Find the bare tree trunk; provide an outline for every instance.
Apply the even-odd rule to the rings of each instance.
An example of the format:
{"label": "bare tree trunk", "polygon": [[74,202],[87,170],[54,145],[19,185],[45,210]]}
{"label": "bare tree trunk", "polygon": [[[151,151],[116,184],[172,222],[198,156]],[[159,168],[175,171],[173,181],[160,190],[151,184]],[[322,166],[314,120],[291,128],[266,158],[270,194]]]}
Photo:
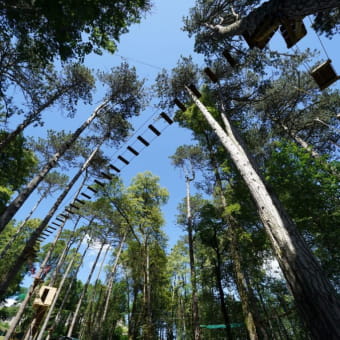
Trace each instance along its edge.
{"label": "bare tree trunk", "polygon": [[226,306],[226,300],[225,302],[224,292],[222,284],[221,267],[222,263],[221,259],[221,255],[219,249],[216,249],[216,257],[215,270],[216,282],[219,293],[221,310],[224,320],[224,322],[226,326],[225,330],[226,334],[226,339],[231,340],[234,338],[232,334],[231,327],[231,323],[229,315]]}
{"label": "bare tree trunk", "polygon": [[14,263],[9,270],[7,274],[2,283],[0,283],[0,297],[4,295],[8,287],[13,279],[17,274],[20,270],[22,266],[25,262],[28,256],[32,251],[39,237],[44,230],[66,196],[85,170],[86,170],[90,163],[93,158],[99,149],[101,145],[98,145],[91,154],[77,173],[69,183],[54,204],[37,229],[34,230],[26,244],[24,248]]}
{"label": "bare tree trunk", "polygon": [[116,270],[125,241],[127,236],[127,232],[126,231],[122,238],[120,241],[118,251],[116,255],[115,261],[112,267],[106,293],[105,304],[103,314],[101,319],[101,323],[105,322],[106,317],[107,315],[109,303],[112,291],[113,281],[114,283],[114,277]]}
{"label": "bare tree trunk", "polygon": [[192,311],[193,327],[194,339],[199,340],[200,338],[199,312],[198,307],[197,287],[196,274],[193,244],[193,230],[191,210],[190,193],[190,182],[193,179],[188,177],[190,176],[186,176],[186,193],[187,217],[188,237],[189,249],[190,269],[192,289]]}
{"label": "bare tree trunk", "polygon": [[70,271],[72,267],[78,251],[85,237],[85,235],[79,242],[76,249],[75,254],[72,259],[69,263],[64,274],[63,275],[60,283],[49,309],[39,333],[37,340],[42,340],[45,330],[50,319],[51,315],[54,310],[54,308],[59,296]]}
{"label": "bare tree trunk", "polygon": [[[84,250],[76,270],[73,276],[73,279],[67,288],[67,290],[65,294],[64,295],[62,302],[54,319],[53,323],[50,328],[50,330],[53,329],[54,325],[59,321],[60,315],[61,312],[64,306],[71,291],[73,284],[74,283],[80,268],[83,262],[90,245],[89,242],[87,246]],[[50,337],[50,331],[46,338],[46,340],[48,340]],[[91,225],[92,221],[88,224]],[[69,322],[65,324],[67,325],[70,323]]]}
{"label": "bare tree trunk", "polygon": [[293,294],[301,316],[307,324],[314,338],[322,340],[326,338],[330,340],[340,339],[340,304],[333,287],[323,272],[319,264],[309,249],[306,243],[297,230],[295,225],[285,211],[280,201],[269,191],[256,168],[255,163],[247,154],[226,117],[222,115],[226,128],[226,133],[219,125],[207,109],[198,99],[190,89],[186,87],[188,92],[224,146],[247,185],[257,206],[260,217],[282,271]]}
{"label": "bare tree trunk", "polygon": [[107,105],[108,101],[107,100],[97,107],[89,118],[74,132],[69,140],[61,146],[59,151],[52,156],[48,162],[43,168],[27,185],[19,194],[8,206],[0,218],[0,234],[6,226],[16,213],[21,207],[31,194],[38,185],[45,177],[52,168],[56,165],[58,161],[77,139],[80,135],[91,123],[99,114],[102,109]]}
{"label": "bare tree trunk", "polygon": [[38,120],[37,119],[42,111],[54,104],[54,102],[58,99],[65,93],[73,87],[76,85],[73,85],[73,86],[69,88],[65,88],[60,91],[58,91],[53,95],[42,105],[35,111],[30,113],[25,120],[21,123],[10,133],[4,139],[0,141],[0,152],[6,148],[10,142],[14,140],[23,130],[34,122]]}
{"label": "bare tree trunk", "polygon": [[47,196],[47,192],[45,192],[39,199],[26,217],[22,223],[18,226],[16,231],[14,235],[12,236],[3,249],[0,254],[0,258],[3,258],[7,252],[11,247],[14,243],[18,236],[20,235],[24,228],[26,224],[32,215],[46,196]]}
{"label": "bare tree trunk", "polygon": [[89,274],[86,282],[84,286],[80,297],[73,315],[71,323],[66,336],[71,337],[72,333],[75,326],[76,320],[77,320],[80,309],[82,303],[86,293],[93,274],[101,253],[104,246],[104,243],[102,243],[100,249],[92,266],[91,270]]}
{"label": "bare tree trunk", "polygon": [[45,257],[35,278],[32,284],[28,290],[27,294],[24,300],[21,304],[17,313],[15,317],[12,321],[10,327],[7,332],[4,340],[9,340],[22,316],[25,309],[31,297],[35,291],[36,287],[40,284],[41,280],[41,275],[48,262],[50,257],[59,238],[64,226],[65,222],[60,226],[54,240],[45,256]]}

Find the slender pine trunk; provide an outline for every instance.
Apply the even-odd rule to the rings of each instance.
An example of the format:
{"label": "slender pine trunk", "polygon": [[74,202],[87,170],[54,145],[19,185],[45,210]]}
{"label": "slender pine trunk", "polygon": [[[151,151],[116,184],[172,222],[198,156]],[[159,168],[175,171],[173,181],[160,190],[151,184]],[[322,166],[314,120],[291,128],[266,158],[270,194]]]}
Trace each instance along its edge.
{"label": "slender pine trunk", "polygon": [[102,325],[105,321],[107,315],[109,304],[110,299],[112,291],[113,281],[114,283],[114,278],[117,266],[120,259],[120,256],[127,236],[127,232],[125,232],[125,233],[120,241],[118,251],[116,255],[115,261],[112,267],[110,275],[109,282],[107,286],[105,302],[104,310],[102,316],[101,321]]}
{"label": "slender pine trunk", "polygon": [[193,337],[195,340],[199,340],[200,338],[199,312],[198,306],[197,287],[196,274],[194,253],[193,234],[193,227],[191,211],[190,190],[190,183],[193,179],[186,175],[186,189],[187,223],[188,237],[189,249],[189,253],[190,269],[192,289],[192,310],[193,332]]}
{"label": "slender pine trunk", "polygon": [[45,177],[52,168],[56,166],[56,165],[59,160],[78,138],[80,135],[91,123],[99,114],[102,109],[107,105],[108,101],[104,101],[102,104],[97,107],[89,118],[73,133],[68,141],[61,146],[59,151],[53,155],[47,163],[42,169],[27,185],[18,195],[8,206],[0,218],[0,234],[6,226],[10,221],[25,202],[34,190],[38,185]]}
{"label": "slender pine trunk", "polygon": [[26,217],[22,223],[18,226],[16,231],[14,235],[12,236],[3,249],[0,254],[0,258],[3,258],[14,243],[23,230],[25,226],[28,221],[40,204],[46,197],[47,196],[47,192],[45,192],[39,199]]}
{"label": "slender pine trunk", "polygon": [[312,254],[304,240],[298,232],[295,225],[285,211],[280,201],[269,191],[254,162],[248,155],[230,123],[226,117],[222,115],[227,133],[223,130],[204,105],[198,99],[190,89],[185,87],[195,103],[221,141],[247,185],[256,204],[258,212],[270,241],[275,255],[294,297],[301,316],[305,321],[314,338],[322,340],[326,339],[333,340],[340,339],[340,304],[334,289],[322,270],[320,265]]}
{"label": "slender pine trunk", "polygon": [[4,295],[8,287],[25,262],[28,256],[32,251],[39,237],[44,230],[64,199],[67,195],[73,186],[78,180],[82,174],[87,168],[95,155],[98,151],[101,145],[98,145],[93,151],[86,161],[66,187],[54,204],[37,229],[34,230],[26,244],[24,248],[19,255],[13,265],[12,265],[3,281],[0,284],[0,297]]}
{"label": "slender pine trunk", "polygon": [[10,142],[14,140],[20,133],[24,131],[24,129],[36,121],[37,121],[42,111],[54,104],[56,100],[57,100],[64,94],[69,90],[76,85],[70,86],[72,87],[62,89],[61,91],[58,91],[53,95],[43,104],[36,110],[30,113],[25,120],[21,123],[10,133],[2,140],[0,142],[0,152],[6,148]]}
{"label": "slender pine trunk", "polygon": [[78,243],[77,247],[76,248],[75,253],[73,257],[69,263],[64,273],[60,282],[57,290],[44,321],[37,338],[36,340],[42,340],[45,331],[48,323],[53,312],[57,301],[70,271],[72,268],[74,261],[76,258],[79,249],[85,237],[85,235]]}
{"label": "slender pine trunk", "polygon": [[103,243],[102,242],[100,249],[92,266],[91,270],[89,274],[86,282],[83,288],[74,313],[72,319],[70,326],[67,333],[67,336],[70,337],[72,336],[72,333],[75,326],[76,320],[77,320],[81,305],[85,297],[90,282],[96,266],[101,254],[103,248],[105,244]]}

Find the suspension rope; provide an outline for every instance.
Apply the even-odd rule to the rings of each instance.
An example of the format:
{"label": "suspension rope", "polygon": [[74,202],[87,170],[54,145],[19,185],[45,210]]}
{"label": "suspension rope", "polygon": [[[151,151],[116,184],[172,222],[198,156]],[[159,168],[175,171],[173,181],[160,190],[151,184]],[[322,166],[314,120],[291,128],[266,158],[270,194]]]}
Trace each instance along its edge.
{"label": "suspension rope", "polygon": [[[331,59],[330,58],[324,45],[319,35],[315,29],[314,30],[315,34],[317,37],[322,47],[327,58],[327,59]],[[309,15],[308,18],[310,22],[311,26],[313,24],[311,19]]]}

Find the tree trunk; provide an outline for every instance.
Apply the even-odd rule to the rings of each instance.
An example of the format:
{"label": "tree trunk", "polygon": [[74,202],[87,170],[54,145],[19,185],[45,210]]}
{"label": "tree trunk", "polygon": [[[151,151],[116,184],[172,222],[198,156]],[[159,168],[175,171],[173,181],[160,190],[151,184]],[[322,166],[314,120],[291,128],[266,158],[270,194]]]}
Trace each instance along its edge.
{"label": "tree trunk", "polygon": [[28,256],[32,251],[39,237],[44,230],[64,199],[67,195],[73,186],[87,168],[100,147],[99,144],[91,154],[77,173],[69,183],[54,204],[37,229],[34,230],[26,244],[24,248],[10,269],[2,283],[0,283],[0,297],[4,295],[8,287],[13,279],[20,270],[22,266],[25,262]]}
{"label": "tree trunk", "polygon": [[127,232],[125,232],[125,233],[120,241],[118,251],[116,255],[115,261],[112,267],[108,284],[106,294],[104,310],[102,315],[101,322],[102,323],[104,323],[106,318],[107,313],[113,285],[115,272],[118,264],[125,240],[127,236]]}
{"label": "tree trunk", "polygon": [[[65,293],[61,304],[50,328],[50,330],[52,330],[55,324],[59,321],[60,315],[61,312],[64,306],[71,291],[73,284],[74,283],[80,268],[86,255],[89,248],[89,242],[87,246],[84,250],[76,270],[73,276],[73,279],[67,288],[67,289],[66,293]],[[50,336],[50,331],[46,338],[46,340],[48,340]],[[90,225],[92,222],[92,221],[88,224]],[[68,325],[68,323],[65,324]]]}
{"label": "tree trunk", "polygon": [[275,255],[293,295],[302,318],[304,319],[315,339],[340,339],[340,305],[334,289],[322,270],[319,264],[309,249],[306,243],[297,230],[293,222],[284,210],[279,200],[269,191],[256,168],[254,161],[250,159],[238,140],[232,127],[226,117],[223,117],[227,133],[223,130],[203,104],[199,101],[189,88],[186,89],[224,146],[247,185],[256,204],[261,219],[272,246]]}
{"label": "tree trunk", "polygon": [[0,254],[0,258],[3,258],[14,243],[17,238],[21,233],[25,226],[27,222],[38,207],[43,200],[47,196],[47,192],[45,192],[39,199],[37,202],[26,217],[22,223],[18,226],[16,231],[14,235],[12,236],[3,249]]}
{"label": "tree trunk", "polygon": [[227,310],[226,305],[222,283],[221,266],[222,266],[221,255],[219,249],[216,249],[216,256],[217,262],[216,260],[215,268],[216,282],[219,293],[220,299],[221,310],[224,320],[224,322],[226,326],[225,331],[226,329],[226,339],[231,340],[234,338],[232,334],[231,327],[231,321]]}
{"label": "tree trunk", "polygon": [[[254,304],[249,294],[249,290],[243,270],[241,260],[241,258],[238,247],[237,228],[234,220],[230,217],[223,218],[225,219],[225,223],[229,226],[230,245],[230,249],[237,290],[240,297],[242,310],[246,326],[250,340],[258,340],[258,334],[260,326],[257,322],[258,318]],[[224,210],[227,208],[227,202],[223,192],[223,187],[221,177],[219,171],[217,162],[211,148],[212,147],[207,135],[206,139],[209,151],[211,161],[215,176],[216,184],[219,190],[219,195],[221,200],[221,204]],[[267,339],[268,338],[265,333],[263,339]]]}
{"label": "tree trunk", "polygon": [[10,133],[4,139],[0,141],[0,152],[6,148],[10,142],[14,140],[20,133],[24,131],[24,129],[30,125],[37,120],[41,112],[55,103],[56,99],[57,100],[64,94],[73,87],[76,85],[70,86],[72,87],[62,89],[61,91],[58,91],[53,95],[43,104],[35,111],[30,113],[26,119],[21,123]]}
{"label": "tree trunk", "polygon": [[24,300],[21,304],[17,313],[15,317],[12,321],[10,327],[7,332],[4,340],[9,340],[14,331],[15,328],[20,320],[27,305],[31,297],[35,291],[36,287],[40,284],[41,280],[40,278],[43,271],[47,264],[56,244],[58,240],[63,229],[65,223],[63,223],[59,229],[54,239],[54,240],[45,256],[45,257],[35,278],[32,284],[28,290],[27,294]]}
{"label": "tree trunk", "polygon": [[19,194],[9,205],[4,212],[0,218],[0,234],[6,226],[16,213],[21,207],[31,194],[38,185],[45,177],[52,168],[56,165],[58,161],[77,139],[80,135],[91,123],[99,114],[102,109],[107,105],[108,101],[104,101],[103,103],[96,108],[92,114],[72,135],[69,141],[63,144],[58,152],[53,155],[48,162],[43,168],[27,185]]}
{"label": "tree trunk", "polygon": [[195,264],[193,244],[193,230],[191,210],[190,193],[190,181],[193,180],[186,175],[186,192],[187,214],[187,221],[188,235],[189,251],[190,269],[192,289],[192,311],[193,331],[193,335],[195,340],[199,340],[200,338],[199,312],[198,307],[197,287],[196,276]]}
{"label": "tree trunk", "polygon": [[241,35],[246,31],[251,34],[259,27],[263,24],[266,18],[271,18],[272,22],[276,22],[278,26],[281,22],[281,18],[293,19],[298,20],[306,16],[311,15],[334,8],[338,8],[339,4],[338,0],[298,0],[300,1],[290,0],[285,1],[279,0],[270,0],[263,3],[246,16],[227,26],[205,24],[207,26],[216,31],[223,36],[230,36]]}
{"label": "tree trunk", "polygon": [[69,328],[67,334],[68,337],[71,337],[80,309],[82,303],[86,293],[93,274],[101,253],[104,246],[103,242],[94,262],[91,269],[86,282],[84,286],[78,302]]}
{"label": "tree trunk", "polygon": [[78,251],[85,237],[79,241],[76,249],[75,254],[72,259],[69,263],[64,274],[63,275],[58,287],[56,293],[50,306],[47,314],[44,321],[39,333],[39,334],[36,340],[42,340],[45,330],[50,319],[51,315],[54,310],[55,305],[57,301],[63,287],[67,277],[72,267]]}

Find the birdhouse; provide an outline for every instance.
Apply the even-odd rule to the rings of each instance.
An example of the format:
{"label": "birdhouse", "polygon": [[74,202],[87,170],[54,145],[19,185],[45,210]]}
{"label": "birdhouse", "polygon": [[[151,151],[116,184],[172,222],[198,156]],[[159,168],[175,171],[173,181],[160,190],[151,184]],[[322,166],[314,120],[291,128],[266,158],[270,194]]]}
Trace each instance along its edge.
{"label": "birdhouse", "polygon": [[307,34],[307,31],[304,24],[302,20],[297,20],[299,21],[293,20],[295,21],[285,21],[280,27],[280,31],[286,43],[288,49],[289,48],[293,46],[301,39]]}
{"label": "birdhouse", "polygon": [[39,291],[38,296],[38,297],[34,299],[33,306],[36,307],[47,307],[51,305],[55,296],[57,290],[58,289],[53,287],[47,286],[42,286]]}
{"label": "birdhouse", "polygon": [[267,44],[275,33],[279,26],[279,24],[278,20],[270,16],[265,16],[263,21],[262,21],[261,25],[259,25],[251,35],[247,31],[243,33],[243,36],[250,48],[257,47],[262,50]]}
{"label": "birdhouse", "polygon": [[311,74],[318,86],[319,86],[320,90],[322,90],[326,88],[332,84],[340,78],[336,73],[334,69],[331,64],[331,60],[328,60],[316,67],[311,71]]}

